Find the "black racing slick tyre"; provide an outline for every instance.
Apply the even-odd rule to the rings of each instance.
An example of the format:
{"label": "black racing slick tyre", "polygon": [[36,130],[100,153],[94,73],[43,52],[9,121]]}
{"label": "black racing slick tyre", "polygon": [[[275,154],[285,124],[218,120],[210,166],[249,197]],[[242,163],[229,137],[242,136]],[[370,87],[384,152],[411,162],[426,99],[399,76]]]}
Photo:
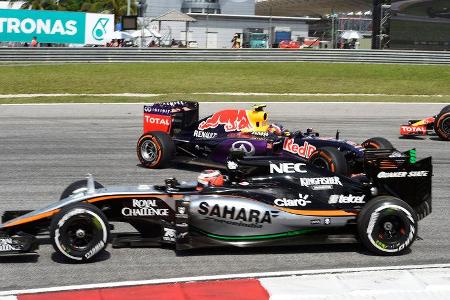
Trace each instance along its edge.
{"label": "black racing slick tyre", "polygon": [[144,134],[139,138],[136,149],[138,158],[142,165],[147,168],[162,168],[166,166],[171,161],[174,156],[175,150],[175,145],[171,137],[167,134],[163,132],[153,131],[155,132],[148,132]]}
{"label": "black racing slick tyre", "polygon": [[436,117],[434,123],[434,129],[436,133],[441,139],[446,141],[450,141],[450,105],[445,107],[441,110],[441,111]]}
{"label": "black racing slick tyre", "polygon": [[91,260],[103,251],[104,251],[108,244],[110,233],[108,221],[106,217],[100,209],[88,203],[77,203],[77,204],[66,207],[53,217],[50,226],[50,235],[53,246],[56,252],[73,262],[86,262]]}
{"label": "black racing slick tyre", "polygon": [[381,196],[371,200],[361,211],[358,217],[357,224],[359,236],[362,243],[367,249],[373,253],[380,255],[400,255],[406,252],[416,239],[418,228],[418,219],[414,210],[405,202],[397,198],[390,196]]}
{"label": "black racing slick tyre", "polygon": [[449,105],[445,106],[445,107],[441,109],[440,113],[450,112],[450,105]]}
{"label": "black racing slick tyre", "polygon": [[323,147],[313,152],[308,159],[309,162],[317,167],[322,168],[328,169],[332,172],[342,175],[347,176],[349,172],[348,167],[347,161],[343,153],[336,148],[328,147]]}
{"label": "black racing slick tyre", "polygon": [[394,149],[394,148],[391,142],[384,138],[380,137],[374,137],[364,141],[361,145],[362,147],[366,149]]}
{"label": "black racing slick tyre", "polygon": [[[82,192],[87,191],[87,179],[83,179],[85,180],[80,180],[73,183],[68,186],[62,193],[60,197],[60,200],[64,199],[72,195]],[[95,190],[96,189],[104,188],[104,186],[98,182],[94,181]]]}

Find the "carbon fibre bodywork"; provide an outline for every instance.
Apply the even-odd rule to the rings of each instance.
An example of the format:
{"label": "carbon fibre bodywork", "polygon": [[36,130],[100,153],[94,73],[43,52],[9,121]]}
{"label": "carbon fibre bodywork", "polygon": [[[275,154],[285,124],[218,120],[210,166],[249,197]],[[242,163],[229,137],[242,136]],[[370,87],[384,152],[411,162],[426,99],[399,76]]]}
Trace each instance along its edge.
{"label": "carbon fibre bodywork", "polygon": [[230,177],[224,186],[197,189],[195,184],[179,183],[172,179],[167,180],[165,185],[142,185],[134,187],[114,187],[94,189],[93,178],[89,177],[87,190],[75,194],[36,211],[6,212],[3,216],[0,232],[0,254],[30,253],[36,249],[35,237],[48,232],[51,221],[61,210],[82,203],[88,203],[97,207],[104,213],[109,223],[120,222],[128,223],[137,230],[133,233],[114,233],[113,246],[120,247],[172,245],[178,250],[215,246],[250,246],[350,242],[357,241],[356,223],[360,211],[375,198],[381,195],[389,195],[401,199],[410,205],[421,219],[431,213],[431,189],[432,169],[431,158],[413,162],[402,157],[388,159],[392,164],[387,168],[383,163],[387,158],[374,150],[371,157],[365,164],[367,176],[348,178],[308,164],[281,160],[237,158],[230,160]]}

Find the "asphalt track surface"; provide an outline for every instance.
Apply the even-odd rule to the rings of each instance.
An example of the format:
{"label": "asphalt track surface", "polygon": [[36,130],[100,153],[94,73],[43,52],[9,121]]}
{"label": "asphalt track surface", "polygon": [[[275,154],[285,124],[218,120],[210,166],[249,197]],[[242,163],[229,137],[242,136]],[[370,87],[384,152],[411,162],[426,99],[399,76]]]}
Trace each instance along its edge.
{"label": "asphalt track surface", "polygon": [[[6,290],[107,282],[221,274],[338,268],[444,263],[450,263],[450,198],[450,143],[431,137],[420,139],[398,139],[399,124],[410,118],[420,118],[436,114],[444,106],[437,104],[336,104],[290,103],[286,104],[269,104],[270,119],[291,129],[304,129],[312,127],[326,136],[334,136],[337,128],[341,131],[341,137],[358,142],[374,136],[385,136],[400,150],[417,148],[418,157],[433,156],[435,171],[433,186],[433,213],[419,224],[419,235],[422,239],[415,242],[410,253],[402,256],[392,257],[373,256],[357,245],[262,248],[258,249],[226,249],[194,251],[180,257],[170,249],[150,248],[116,249],[108,248],[108,253],[95,262],[87,264],[68,264],[55,255],[51,245],[42,245],[37,258],[0,258],[0,290]],[[88,173],[95,174],[97,180],[106,185],[129,185],[162,183],[163,179],[174,175],[181,180],[196,179],[196,172],[172,169],[160,170],[150,170],[139,167],[135,152],[135,143],[142,130],[142,105],[135,104],[119,105],[73,105],[27,106],[0,106],[0,211],[16,209],[35,209],[58,199],[63,189],[72,182],[82,178]],[[239,107],[248,108],[250,104],[201,104],[201,117],[222,108]]]}

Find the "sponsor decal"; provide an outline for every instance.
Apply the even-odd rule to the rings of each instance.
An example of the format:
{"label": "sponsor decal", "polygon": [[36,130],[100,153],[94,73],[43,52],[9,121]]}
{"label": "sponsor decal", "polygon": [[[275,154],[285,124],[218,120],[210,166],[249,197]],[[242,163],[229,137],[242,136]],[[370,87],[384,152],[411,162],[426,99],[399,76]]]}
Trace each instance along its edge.
{"label": "sponsor decal", "polygon": [[177,209],[178,214],[177,212],[176,217],[177,218],[188,218],[187,211],[186,207],[182,206],[180,206]]}
{"label": "sponsor decal", "polygon": [[254,131],[256,132],[252,132],[251,134],[256,136],[267,137],[269,136],[269,133],[268,132],[260,131]]}
{"label": "sponsor decal", "polygon": [[187,237],[188,233],[189,232],[182,232],[184,233],[180,233],[177,235],[177,239],[182,239]]}
{"label": "sponsor decal", "polygon": [[126,207],[122,208],[122,214],[127,217],[148,216],[169,216],[169,209],[163,208],[158,208],[156,201],[156,199],[144,200],[136,199],[132,199],[132,208]]}
{"label": "sponsor decal", "polygon": [[167,228],[163,228],[164,230],[164,234],[162,238],[164,241],[171,242],[176,242],[176,231],[175,229]]}
{"label": "sponsor decal", "polygon": [[210,117],[200,123],[198,129],[200,130],[204,130],[213,128],[217,128],[218,126],[223,125],[226,132],[240,131],[247,130],[252,130],[253,127],[247,114],[247,110],[223,110],[215,113]]}
{"label": "sponsor decal", "polygon": [[272,217],[277,217],[279,212],[277,211],[261,211],[253,209],[239,208],[232,206],[226,206],[228,205],[221,206],[218,204],[213,205],[212,207],[206,202],[201,202],[199,206],[198,213],[202,215],[206,216],[205,220],[211,219],[216,221],[216,218],[227,219],[224,223],[222,220],[218,220],[222,223],[232,225],[248,227],[261,228],[264,223],[272,224]]}
{"label": "sponsor decal", "polygon": [[167,133],[171,131],[170,130],[172,120],[170,115],[166,115],[151,113],[144,113],[144,132],[153,131],[162,131]]}
{"label": "sponsor decal", "polygon": [[[339,177],[335,176],[333,177],[329,177],[309,178],[300,178],[301,187],[302,186],[308,187],[311,186],[324,186],[328,187],[325,189],[327,189],[333,185],[338,185],[342,186],[342,184]],[[319,189],[323,189],[321,188],[316,188]]]}
{"label": "sponsor decal", "polygon": [[234,170],[238,169],[238,164],[236,162],[232,161],[227,161],[227,168],[230,170]]}
{"label": "sponsor decal", "polygon": [[144,117],[146,122],[153,125],[153,124],[160,125],[170,126],[170,122],[167,118],[159,117],[161,116],[151,115],[145,115]]}
{"label": "sponsor decal", "polygon": [[317,148],[314,146],[305,141],[302,147],[300,145],[295,143],[293,138],[290,138],[285,140],[283,146],[283,150],[297,155],[301,157],[308,158],[311,156],[311,155]]}
{"label": "sponsor decal", "polygon": [[144,113],[148,113],[159,114],[169,115],[171,114],[171,110],[169,109],[153,106],[144,106]]}
{"label": "sponsor decal", "polygon": [[377,178],[382,178],[380,179],[389,178],[397,178],[416,177],[427,177],[429,173],[429,171],[411,171],[407,172],[380,172],[377,176]]}
{"label": "sponsor decal", "polygon": [[286,173],[290,174],[291,173],[308,173],[306,172],[308,171],[303,168],[307,165],[303,163],[280,163],[278,164],[270,163],[270,173],[277,173],[281,174]]}
{"label": "sponsor decal", "polygon": [[329,218],[325,218],[325,220],[324,218],[322,222],[322,219],[314,219],[310,221],[310,224],[313,225],[319,225],[323,223],[325,225],[330,225],[331,223],[331,219]]}
{"label": "sponsor decal", "polygon": [[96,254],[100,251],[102,250],[105,245],[104,241],[103,240],[101,241],[85,254],[85,258],[88,259],[95,255]]}
{"label": "sponsor decal", "polygon": [[247,156],[252,156],[254,155],[256,151],[255,148],[253,144],[247,141],[238,141],[233,143],[230,149],[230,151],[240,151],[244,153],[246,157]]}
{"label": "sponsor decal", "polygon": [[400,133],[401,135],[416,134],[421,135],[425,135],[427,131],[426,126],[411,126],[403,125],[402,127],[401,125]]}
{"label": "sponsor decal", "polygon": [[14,243],[12,239],[10,238],[0,238],[0,252],[13,251],[20,251],[21,249],[22,248],[18,245],[14,245]]}
{"label": "sponsor decal", "polygon": [[365,195],[359,196],[354,196],[350,194],[351,195],[346,196],[342,195],[330,195],[328,203],[331,204],[338,204],[336,203],[343,204],[363,204],[366,202],[364,201]]}
{"label": "sponsor decal", "polygon": [[216,133],[211,132],[207,132],[196,130],[194,130],[193,136],[199,138],[211,139],[217,137],[218,134]]}
{"label": "sponsor decal", "polygon": [[276,199],[275,198],[274,203],[276,206],[285,207],[297,207],[299,206],[304,207],[311,203],[311,201],[306,199],[310,198],[309,197],[309,195],[298,194],[299,198],[297,199],[292,199],[282,198]]}

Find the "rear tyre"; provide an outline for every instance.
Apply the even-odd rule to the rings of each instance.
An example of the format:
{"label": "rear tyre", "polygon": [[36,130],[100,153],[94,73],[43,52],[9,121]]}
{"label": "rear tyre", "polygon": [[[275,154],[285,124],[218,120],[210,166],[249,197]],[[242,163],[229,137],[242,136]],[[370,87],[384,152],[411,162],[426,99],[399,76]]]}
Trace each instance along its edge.
{"label": "rear tyre", "polygon": [[347,161],[343,153],[335,148],[329,147],[325,147],[317,150],[313,152],[309,158],[309,162],[317,167],[327,169],[333,172],[341,175],[348,176],[349,171],[348,170],[348,166]]}
{"label": "rear tyre", "polygon": [[60,212],[53,217],[50,226],[50,235],[53,246],[56,252],[73,262],[85,262],[91,260],[106,249],[110,234],[108,220],[102,211],[93,205],[86,203],[79,203],[74,205],[63,208]]}
{"label": "rear tyre", "polygon": [[[64,199],[70,196],[83,192],[87,191],[87,179],[83,179],[85,180],[80,180],[73,183],[68,186],[63,192],[60,197],[60,200]],[[105,188],[104,187],[103,185],[96,181],[94,181],[94,185],[95,189]]]}
{"label": "rear tyre", "polygon": [[366,149],[394,149],[394,148],[391,142],[384,138],[380,137],[373,137],[375,138],[371,138],[365,141],[360,145]]}
{"label": "rear tyre", "polygon": [[441,139],[446,141],[450,141],[450,105],[445,107],[444,107],[435,119],[434,124],[434,129],[436,133]]}
{"label": "rear tyre", "polygon": [[415,211],[405,202],[397,198],[389,196],[380,196],[370,201],[361,211],[358,217],[357,226],[360,239],[363,245],[370,251],[379,255],[401,255],[411,246],[416,238],[418,229],[418,220]]}
{"label": "rear tyre", "polygon": [[153,131],[155,132],[148,132],[144,134],[139,138],[136,149],[138,158],[142,165],[147,168],[162,168],[166,166],[171,160],[174,156],[175,150],[175,145],[171,137],[167,134],[163,132]]}
{"label": "rear tyre", "polygon": [[440,113],[450,112],[450,105],[449,105],[445,106],[445,107],[441,109]]}

